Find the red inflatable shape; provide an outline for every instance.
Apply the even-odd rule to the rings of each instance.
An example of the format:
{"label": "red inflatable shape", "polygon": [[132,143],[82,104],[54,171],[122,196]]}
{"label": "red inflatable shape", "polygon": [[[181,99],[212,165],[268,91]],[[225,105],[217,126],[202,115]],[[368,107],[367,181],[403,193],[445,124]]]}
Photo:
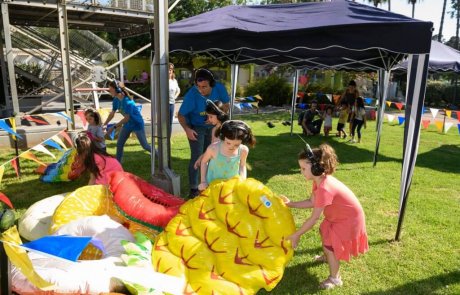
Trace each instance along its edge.
{"label": "red inflatable shape", "polygon": [[178,212],[180,207],[185,201],[180,198],[165,192],[142,179],[130,173],[117,171],[110,175],[110,189],[113,194],[113,200],[117,206],[128,219],[132,219],[148,226],[151,225],[158,227],[164,228],[168,223]]}

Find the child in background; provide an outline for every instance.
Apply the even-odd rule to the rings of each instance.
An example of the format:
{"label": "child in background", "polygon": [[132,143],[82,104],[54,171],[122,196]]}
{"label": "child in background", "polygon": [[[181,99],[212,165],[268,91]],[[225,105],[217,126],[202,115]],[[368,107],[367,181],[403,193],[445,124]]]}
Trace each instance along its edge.
{"label": "child in background", "polygon": [[223,123],[221,127],[217,132],[220,140],[210,145],[203,155],[201,162],[201,182],[198,188],[200,191],[205,190],[212,181],[218,179],[228,179],[234,176],[239,175],[242,179],[246,179],[247,174],[246,167],[246,162],[249,151],[248,146],[253,147],[256,141],[249,126],[242,121],[236,120],[231,120]]}
{"label": "child in background", "polygon": [[95,143],[96,147],[97,147],[105,151],[106,151],[106,146],[102,124],[101,116],[100,115],[96,110],[92,109],[89,109],[85,110],[85,116],[88,123],[88,130],[87,128],[88,137]]}
{"label": "child in background", "polygon": [[100,149],[95,145],[95,141],[92,141],[86,132],[79,132],[75,140],[75,145],[77,152],[78,161],[82,167],[78,167],[83,171],[88,170],[90,174],[88,185],[100,184],[105,185],[109,185],[109,173],[113,171],[123,171],[121,164],[117,160],[117,159],[111,156],[105,151]]}
{"label": "child in background", "polygon": [[[216,131],[220,128],[223,123],[229,119],[229,115],[222,111],[221,107],[223,105],[221,101],[217,101],[213,102],[211,100],[207,100],[207,105],[205,110],[208,118],[207,122],[214,126],[212,130],[212,135],[211,144],[220,140],[217,134],[216,136]],[[194,168],[197,169],[201,166],[201,160],[203,156],[202,154],[194,164]]]}
{"label": "child in background", "polygon": [[358,97],[355,102],[355,104],[352,110],[353,114],[353,120],[351,132],[351,138],[350,142],[352,143],[356,143],[355,138],[355,131],[357,132],[358,138],[357,143],[361,143],[361,129],[363,125],[365,129],[366,127],[366,114],[363,97]]}
{"label": "child in background", "polygon": [[323,114],[324,126],[324,132],[325,136],[329,136],[329,133],[332,129],[332,107],[328,106],[325,111],[324,116]]}
{"label": "child in background", "polygon": [[336,154],[333,148],[326,144],[322,144],[319,148],[311,150],[309,146],[299,154],[298,159],[302,174],[306,180],[313,182],[311,198],[303,201],[295,202],[290,202],[288,198],[282,196],[287,206],[293,208],[313,208],[311,215],[295,233],[288,237],[295,249],[301,236],[312,229],[323,213],[324,219],[320,226],[320,233],[324,255],[315,257],[316,261],[329,263],[330,276],[320,284],[320,288],[329,289],[343,285],[339,270],[341,260],[349,261],[351,257],[368,251],[368,240],[365,223],[365,216],[360,203],[352,191],[344,184],[333,176],[338,162]]}
{"label": "child in background", "polygon": [[345,130],[345,125],[347,121],[348,115],[349,113],[348,106],[347,102],[343,101],[342,100],[339,114],[339,119],[337,125],[337,132],[336,136],[338,137],[342,137],[344,140],[347,136],[347,134]]}

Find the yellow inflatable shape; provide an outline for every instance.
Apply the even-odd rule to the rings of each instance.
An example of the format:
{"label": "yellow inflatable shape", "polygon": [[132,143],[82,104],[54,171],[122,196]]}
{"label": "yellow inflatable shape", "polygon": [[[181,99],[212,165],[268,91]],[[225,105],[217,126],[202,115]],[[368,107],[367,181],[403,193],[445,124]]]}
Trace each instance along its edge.
{"label": "yellow inflatable shape", "polygon": [[214,181],[199,197],[189,201],[181,207],[179,212],[168,224],[165,230],[157,238],[152,255],[152,262],[156,271],[180,277],[185,276],[188,284],[183,294],[254,294],[262,288],[271,291],[282,278],[285,267],[294,254],[291,245],[285,238],[295,231],[292,215],[281,199],[260,182],[253,179],[241,180],[236,177],[226,181]]}

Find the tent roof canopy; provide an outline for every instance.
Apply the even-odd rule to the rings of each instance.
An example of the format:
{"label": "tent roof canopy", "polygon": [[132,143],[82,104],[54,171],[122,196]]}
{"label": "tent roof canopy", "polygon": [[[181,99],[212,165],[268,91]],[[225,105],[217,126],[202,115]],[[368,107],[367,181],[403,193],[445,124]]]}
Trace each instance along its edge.
{"label": "tent roof canopy", "polygon": [[[431,43],[431,49],[428,66],[428,70],[431,72],[451,72],[460,73],[460,51],[456,50],[449,46],[434,40]],[[407,70],[407,61],[404,61],[395,67],[396,70]]]}
{"label": "tent roof canopy", "polygon": [[433,23],[418,20],[365,5],[345,0],[331,2],[246,6],[228,6],[179,21],[169,25],[170,52],[206,53],[216,58],[225,59],[231,63],[290,64],[296,67],[325,68],[372,69],[382,68],[390,69],[407,54],[416,54],[429,53]]}

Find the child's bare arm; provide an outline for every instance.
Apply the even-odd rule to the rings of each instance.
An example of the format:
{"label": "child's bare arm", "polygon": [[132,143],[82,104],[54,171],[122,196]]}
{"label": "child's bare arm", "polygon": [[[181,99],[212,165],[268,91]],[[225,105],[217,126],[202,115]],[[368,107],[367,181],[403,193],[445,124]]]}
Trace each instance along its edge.
{"label": "child's bare arm", "polygon": [[242,179],[246,179],[247,177],[247,169],[246,164],[247,158],[249,151],[247,147],[243,145],[240,158],[239,173],[239,174]]}
{"label": "child's bare arm", "polygon": [[204,154],[202,155],[200,171],[201,178],[201,182],[199,186],[199,190],[204,190],[208,185],[206,179],[207,172],[208,168],[208,163],[214,156],[214,150],[213,146],[209,146],[206,150]]}

